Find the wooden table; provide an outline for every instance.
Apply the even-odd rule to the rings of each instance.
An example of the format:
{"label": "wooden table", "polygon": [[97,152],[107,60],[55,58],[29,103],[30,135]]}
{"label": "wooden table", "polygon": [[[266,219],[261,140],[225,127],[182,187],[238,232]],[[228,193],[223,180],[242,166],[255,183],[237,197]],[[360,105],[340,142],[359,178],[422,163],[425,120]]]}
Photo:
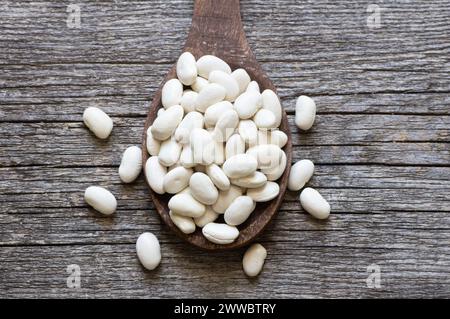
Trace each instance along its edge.
{"label": "wooden table", "polygon": [[[193,1],[78,1],[81,11],[80,29],[72,19],[67,23],[69,1],[0,1],[0,297],[23,297],[105,297],[241,297],[288,298],[311,297],[450,297],[450,58],[450,4],[447,0],[373,1],[381,7],[378,26],[370,1],[356,0],[351,1],[241,0],[241,10],[248,39],[257,57],[277,87],[292,124],[295,160],[309,158],[316,163],[316,172],[309,185],[319,190],[331,203],[332,215],[327,222],[313,220],[300,207],[297,193],[288,193],[279,215],[259,241],[269,250],[264,270],[258,278],[248,280],[241,269],[242,250],[216,253],[202,252],[180,241],[161,222],[153,208],[143,176],[132,185],[122,185],[117,174],[121,154],[127,146],[140,144],[144,121],[152,95],[164,75],[180,53],[190,22]],[[135,255],[135,239],[144,231],[152,231],[160,239],[163,257],[160,267],[151,273],[142,269]],[[84,189],[91,185],[105,186],[118,197],[118,209],[114,217],[103,217],[88,208],[83,199]],[[111,137],[106,142],[96,139],[82,124],[82,111],[89,106],[101,107],[113,118],[115,126]],[[313,129],[306,133],[299,132],[293,123],[295,100],[301,94],[312,96],[318,105],[318,115]],[[81,288],[67,288],[67,267],[72,264],[80,265]],[[371,271],[378,271],[381,279],[379,288],[368,278]]]}

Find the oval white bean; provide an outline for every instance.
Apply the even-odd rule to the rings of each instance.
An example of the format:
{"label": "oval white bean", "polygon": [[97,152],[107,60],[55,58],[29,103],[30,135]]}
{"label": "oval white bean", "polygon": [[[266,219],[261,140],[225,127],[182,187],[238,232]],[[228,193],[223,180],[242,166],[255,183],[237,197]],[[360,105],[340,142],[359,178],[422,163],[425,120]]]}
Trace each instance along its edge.
{"label": "oval white bean", "polygon": [[329,204],[321,195],[317,190],[310,188],[305,188],[300,195],[300,202],[303,208],[310,214],[314,217],[318,219],[325,219],[329,217],[331,208]]}
{"label": "oval white bean", "polygon": [[219,195],[218,191],[209,177],[205,173],[197,172],[190,177],[189,184],[191,194],[195,199],[201,203],[206,205],[210,205],[214,204],[217,200]]}
{"label": "oval white bean", "polygon": [[219,118],[216,124],[214,129],[213,136],[214,140],[222,142],[226,142],[228,139],[234,132],[239,123],[239,117],[235,110],[231,109],[232,110],[226,110]]}
{"label": "oval white bean", "polygon": [[241,120],[239,123],[238,127],[238,131],[245,143],[252,145],[256,144],[258,136],[258,130],[256,124],[251,120]]}
{"label": "oval white bean", "polygon": [[142,152],[140,148],[136,146],[132,146],[127,148],[123,154],[120,166],[118,171],[121,179],[124,183],[129,183],[133,181],[137,178],[141,171],[142,167]]}
{"label": "oval white bean", "polygon": [[151,132],[154,138],[158,140],[163,141],[169,138],[173,133],[181,121],[183,117],[184,112],[183,108],[179,105],[175,105],[170,107],[166,110],[159,116],[155,119],[151,127]]}
{"label": "oval white bean", "polygon": [[286,168],[287,161],[287,157],[284,151],[282,151],[282,155],[281,160],[279,164],[270,169],[262,169],[261,171],[267,176],[267,180],[272,181],[278,180],[283,174]]}
{"label": "oval white bean", "polygon": [[291,167],[290,173],[288,181],[288,189],[292,191],[297,191],[304,187],[305,184],[309,181],[312,176],[314,172],[314,165],[312,161],[308,160],[300,160]]}
{"label": "oval white bean", "polygon": [[242,195],[242,189],[239,187],[233,185],[232,184],[228,190],[221,191],[219,192],[219,196],[216,202],[212,207],[214,211],[220,214],[223,214],[234,199]]}
{"label": "oval white bean", "polygon": [[203,56],[197,60],[197,66],[198,74],[202,77],[208,79],[211,72],[215,70],[220,70],[228,74],[231,74],[231,69],[227,63],[221,59],[215,56],[211,55],[205,55]]}
{"label": "oval white bean", "polygon": [[219,244],[229,244],[233,242],[239,235],[239,231],[236,227],[225,224],[217,223],[209,223],[202,228],[202,232],[206,239],[214,243]]}
{"label": "oval white bean", "polygon": [[196,80],[197,74],[197,67],[195,57],[189,52],[185,52],[180,55],[177,62],[176,69],[177,76],[181,83],[188,86],[193,84]]}
{"label": "oval white bean", "polygon": [[246,89],[246,92],[250,92],[251,91],[255,92],[260,93],[260,88],[257,82],[255,81],[251,81],[248,85]]}
{"label": "oval white bean", "polygon": [[177,105],[181,102],[181,100],[183,93],[183,84],[177,79],[171,79],[165,83],[162,89],[161,97],[161,101],[164,108],[167,109],[172,106]]}
{"label": "oval white bean", "polygon": [[239,154],[244,154],[245,152],[245,143],[240,134],[234,134],[227,140],[225,148],[225,158],[228,159],[233,156]]}
{"label": "oval white bean", "polygon": [[256,113],[253,118],[253,120],[258,128],[262,128],[264,129],[277,127],[276,124],[276,120],[275,115],[269,110],[265,109],[261,109],[256,112]]}
{"label": "oval white bean", "polygon": [[282,163],[282,155],[283,151],[276,145],[270,144],[263,144],[261,145],[253,146],[247,150],[246,154],[250,155],[256,159],[258,164],[258,169],[272,169],[278,166]]}
{"label": "oval white bean", "polygon": [[186,114],[176,129],[174,135],[175,139],[178,143],[185,144],[189,143],[190,134],[194,128],[203,128],[204,123],[203,116],[201,113],[194,111]]}
{"label": "oval white bean", "polygon": [[262,186],[267,182],[267,178],[265,174],[261,172],[257,171],[256,171],[252,174],[241,178],[233,179],[232,178],[231,183],[237,186],[245,188],[257,188]]}
{"label": "oval white bean", "polygon": [[295,123],[300,129],[305,130],[309,130],[312,126],[314,122],[315,118],[316,110],[316,105],[313,99],[309,97],[305,96],[300,96],[297,100],[296,104],[295,113]]}
{"label": "oval white bean", "polygon": [[193,91],[198,93],[205,87],[209,84],[209,81],[206,79],[202,77],[197,77],[195,82],[191,86],[191,87]]}
{"label": "oval white bean", "polygon": [[238,154],[226,160],[223,166],[223,169],[226,175],[230,178],[238,178],[247,176],[255,172],[257,168],[258,163],[254,157],[246,154]]}
{"label": "oval white bean", "polygon": [[186,168],[191,168],[195,166],[196,164],[194,163],[193,156],[190,144],[187,144],[182,147],[182,149],[179,161],[182,166]]}
{"label": "oval white bean", "polygon": [[147,181],[149,185],[153,191],[159,194],[165,194],[163,183],[163,179],[167,172],[167,168],[160,164],[158,156],[153,156],[147,159],[145,168],[145,172]]}
{"label": "oval white bean", "polygon": [[212,127],[215,126],[218,120],[223,113],[228,110],[232,110],[233,108],[233,104],[228,101],[222,101],[209,106],[206,110],[204,116],[204,120],[205,124]]}
{"label": "oval white bean", "polygon": [[281,148],[282,148],[286,145],[288,140],[288,136],[283,131],[279,130],[272,130],[270,134],[270,144],[272,144],[276,145]]}
{"label": "oval white bean", "polygon": [[248,119],[252,117],[256,113],[258,109],[261,104],[261,94],[257,92],[252,91],[250,92],[245,92],[237,97],[234,103],[234,107],[238,114],[241,119]]}
{"label": "oval white bean", "polygon": [[245,222],[255,208],[256,204],[249,196],[239,196],[231,203],[227,209],[224,214],[224,219],[227,224],[233,226],[237,226]]}
{"label": "oval white bean", "polygon": [[281,104],[278,98],[278,96],[271,90],[267,89],[262,92],[261,97],[262,95],[262,108],[271,111],[275,116],[276,120],[274,128],[275,127],[279,127],[281,122],[282,116],[282,111]]}
{"label": "oval white bean", "polygon": [[167,167],[171,166],[177,163],[180,157],[181,149],[181,145],[177,143],[174,139],[175,138],[171,138],[162,142],[160,147],[160,151],[158,155],[158,158],[161,164]]}
{"label": "oval white bean", "polygon": [[251,80],[250,76],[249,75],[244,69],[240,68],[232,72],[231,75],[236,81],[238,84],[239,90],[239,94],[241,94],[245,91],[249,84]]}
{"label": "oval white bean", "polygon": [[219,166],[215,164],[212,164],[206,167],[206,173],[214,184],[219,190],[225,190],[229,189],[230,185],[230,181],[226,175],[223,171]]}
{"label": "oval white bean", "polygon": [[243,268],[246,275],[250,277],[254,277],[258,275],[261,271],[263,267],[265,260],[267,256],[267,251],[261,244],[257,243],[251,246],[245,253],[243,259]]}
{"label": "oval white bean", "polygon": [[158,240],[156,236],[150,232],[146,232],[141,234],[138,238],[136,242],[136,251],[138,258],[140,262],[146,269],[151,270],[155,269],[160,263],[161,259],[160,245]]}
{"label": "oval white bean", "polygon": [[239,93],[239,86],[236,80],[228,73],[224,72],[220,70],[215,70],[209,73],[209,82],[212,83],[216,83],[220,85],[226,90],[225,100],[233,102],[235,100]]}
{"label": "oval white bean", "polygon": [[206,209],[205,214],[202,216],[194,219],[195,224],[199,227],[204,227],[206,224],[214,222],[218,217],[219,215],[209,206],[207,206]]}
{"label": "oval white bean", "polygon": [[180,194],[180,193],[171,197],[168,203],[168,206],[170,210],[179,215],[190,217],[198,217],[202,216],[205,212],[205,206],[201,203],[194,199],[192,195],[185,193]]}
{"label": "oval white bean", "polygon": [[215,144],[210,133],[203,129],[196,128],[192,130],[190,138],[190,143],[193,156],[194,163],[199,164],[206,165],[213,164],[215,157]]}
{"label": "oval white bean", "polygon": [[186,114],[190,112],[195,111],[195,103],[198,96],[198,93],[194,91],[190,90],[185,90],[183,93],[180,103],[184,110],[185,115]]}
{"label": "oval white bean", "polygon": [[160,148],[160,141],[154,138],[151,132],[151,126],[150,126],[147,131],[146,147],[148,152],[151,156],[157,156],[159,152]]}
{"label": "oval white bean", "polygon": [[163,182],[164,191],[171,194],[175,194],[181,191],[189,185],[189,181],[193,173],[192,169],[188,169],[182,166],[178,166],[167,173],[164,177]]}
{"label": "oval white bean", "polygon": [[84,194],[84,198],[87,204],[91,206],[96,210],[101,213],[105,215],[112,215],[115,211],[117,206],[117,202],[113,194],[104,188],[97,186],[91,186],[86,189]]}
{"label": "oval white bean", "polygon": [[111,118],[103,111],[98,108],[94,107],[89,107],[83,111],[83,119],[84,123],[95,136],[101,139],[105,139],[109,137],[113,127],[113,122]]}
{"label": "oval white bean", "polygon": [[251,197],[255,202],[264,202],[269,201],[278,196],[279,192],[280,189],[278,184],[274,182],[268,181],[264,186],[257,188],[248,189],[247,194],[247,196]]}
{"label": "oval white bean", "polygon": [[195,232],[196,228],[193,218],[180,215],[177,214],[172,211],[169,211],[169,216],[172,221],[177,227],[180,231],[186,234],[190,234],[194,232]]}
{"label": "oval white bean", "polygon": [[226,90],[221,85],[214,83],[210,83],[205,86],[199,93],[195,103],[197,111],[204,113],[208,107],[223,100],[225,98]]}

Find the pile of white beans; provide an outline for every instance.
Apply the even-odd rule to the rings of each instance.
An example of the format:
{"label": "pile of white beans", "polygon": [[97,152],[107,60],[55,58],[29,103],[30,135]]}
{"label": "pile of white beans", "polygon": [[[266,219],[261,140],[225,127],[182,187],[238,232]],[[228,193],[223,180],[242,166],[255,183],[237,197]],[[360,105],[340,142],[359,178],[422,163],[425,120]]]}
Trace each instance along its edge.
{"label": "pile of white beans", "polygon": [[[185,234],[193,233],[198,226],[207,240],[220,245],[233,243],[239,236],[238,226],[247,220],[256,207],[256,203],[269,201],[278,196],[280,188],[277,181],[286,169],[286,155],[282,149],[287,143],[287,135],[279,129],[282,118],[281,104],[276,94],[271,90],[265,90],[261,93],[257,82],[253,81],[244,69],[232,70],[226,62],[215,56],[207,55],[196,60],[190,52],[184,52],[178,59],[176,68],[177,78],[167,81],[162,89],[161,97],[162,107],[147,132],[146,147],[150,156],[145,164],[146,179],[153,191],[159,194],[172,194],[168,204],[171,221]],[[157,238],[152,233],[144,233],[137,239],[136,248],[138,258],[144,267],[151,270],[158,266],[161,259],[160,246]],[[139,176],[142,165],[141,148],[132,145],[124,151],[119,169],[119,176],[124,183],[131,183]],[[96,210],[106,215],[114,213],[118,204],[113,194],[100,186],[91,186],[85,190],[85,201]],[[113,123],[109,116],[98,108],[88,107],[83,114],[84,123],[98,138],[107,139],[112,130]],[[311,188],[304,188],[300,195],[300,201],[305,210],[315,217],[321,219],[327,218],[330,212],[330,206],[317,191]],[[244,272],[249,276],[257,276],[262,269],[267,253],[262,245],[254,244],[246,252],[243,259]],[[313,174],[314,164],[308,160],[301,160],[292,167],[288,184],[290,190],[297,191],[303,188]],[[302,96],[297,100],[295,124],[303,130],[310,129],[314,121],[316,109],[314,101],[308,97]],[[214,222],[223,214],[223,222]]]}

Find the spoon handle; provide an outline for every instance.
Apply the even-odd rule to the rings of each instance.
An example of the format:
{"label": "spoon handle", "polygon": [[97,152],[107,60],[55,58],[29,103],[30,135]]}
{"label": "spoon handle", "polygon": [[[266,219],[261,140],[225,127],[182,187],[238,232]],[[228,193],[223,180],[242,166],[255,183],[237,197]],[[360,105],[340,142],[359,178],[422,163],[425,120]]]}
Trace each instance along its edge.
{"label": "spoon handle", "polygon": [[245,35],[241,20],[239,0],[195,0],[192,22],[188,37],[185,46],[185,50],[192,52],[198,59],[198,55],[209,54],[215,55],[228,60],[237,61],[248,56],[249,48]]}

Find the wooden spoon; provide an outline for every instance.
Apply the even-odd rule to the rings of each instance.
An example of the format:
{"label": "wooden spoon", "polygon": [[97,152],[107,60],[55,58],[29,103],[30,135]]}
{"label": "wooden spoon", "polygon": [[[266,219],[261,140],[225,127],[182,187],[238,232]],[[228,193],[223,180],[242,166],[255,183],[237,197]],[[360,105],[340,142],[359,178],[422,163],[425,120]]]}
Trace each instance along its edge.
{"label": "wooden spoon", "polygon": [[[195,0],[194,10],[191,28],[183,51],[190,51],[197,59],[204,55],[210,54],[219,57],[228,63],[232,69],[243,68],[248,72],[252,80],[257,80],[262,92],[265,89],[270,89],[276,92],[276,89],[256,60],[247,42],[243,28],[240,15],[239,0]],[[194,233],[188,235],[184,234],[174,225],[169,216],[169,210],[167,204],[172,194],[159,195],[150,189],[151,197],[158,213],[171,230],[184,240],[198,247],[209,250],[221,250],[237,248],[248,244],[262,232],[276,214],[283,199],[287,184],[291,164],[292,144],[286,113],[283,109],[283,116],[280,129],[288,135],[288,141],[284,149],[287,156],[287,162],[286,169],[282,177],[277,181],[280,186],[279,196],[269,202],[257,204],[256,208],[245,223],[239,225],[240,235],[233,243],[225,245],[217,245],[207,240],[203,235],[199,227]],[[146,120],[142,146],[144,167],[149,156],[146,149],[146,131],[153,122],[161,105],[161,91],[165,82],[176,77],[176,65],[174,65],[166,76],[155,94]]]}

